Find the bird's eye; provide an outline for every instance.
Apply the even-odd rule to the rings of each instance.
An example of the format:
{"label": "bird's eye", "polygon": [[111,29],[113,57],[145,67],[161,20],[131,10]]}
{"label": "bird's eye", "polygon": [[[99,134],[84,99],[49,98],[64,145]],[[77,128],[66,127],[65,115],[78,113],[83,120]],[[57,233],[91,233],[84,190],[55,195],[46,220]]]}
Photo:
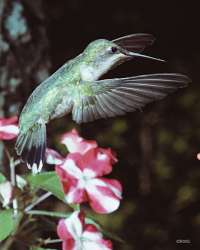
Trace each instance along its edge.
{"label": "bird's eye", "polygon": [[112,53],[116,53],[118,51],[117,47],[111,47],[111,49]]}

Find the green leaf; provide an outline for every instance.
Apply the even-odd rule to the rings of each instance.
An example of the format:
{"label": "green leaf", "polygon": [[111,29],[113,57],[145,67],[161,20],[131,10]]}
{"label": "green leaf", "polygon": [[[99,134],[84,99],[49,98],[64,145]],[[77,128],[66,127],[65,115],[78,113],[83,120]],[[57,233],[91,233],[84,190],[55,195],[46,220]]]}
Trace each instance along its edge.
{"label": "green leaf", "polygon": [[0,173],[0,184],[6,181],[6,179],[4,175]]}
{"label": "green leaf", "polygon": [[17,217],[13,217],[13,210],[11,209],[7,210],[4,210],[0,211],[0,242],[7,238],[15,229],[17,224],[18,223],[21,216],[20,213]]}
{"label": "green leaf", "polygon": [[61,182],[60,182],[59,178],[55,172],[56,171],[52,171],[50,172],[46,172],[35,175],[29,175],[27,176],[27,180],[32,188],[34,189],[38,189],[40,188],[50,192],[58,198],[63,201],[64,201],[64,194]]}

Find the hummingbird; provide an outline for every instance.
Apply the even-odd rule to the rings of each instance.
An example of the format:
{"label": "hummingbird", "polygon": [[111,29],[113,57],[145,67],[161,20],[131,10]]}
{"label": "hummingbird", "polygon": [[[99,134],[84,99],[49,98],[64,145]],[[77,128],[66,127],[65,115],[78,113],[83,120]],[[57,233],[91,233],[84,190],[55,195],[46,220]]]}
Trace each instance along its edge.
{"label": "hummingbird", "polygon": [[45,160],[46,142],[46,125],[51,120],[72,113],[72,119],[79,124],[93,121],[102,118],[107,118],[125,114],[127,112],[132,112],[141,108],[148,103],[164,98],[167,94],[171,93],[180,88],[186,87],[190,80],[187,76],[179,73],[160,73],[110,79],[101,79],[102,76],[110,70],[119,65],[135,58],[143,58],[160,61],[165,61],[141,53],[145,48],[153,43],[155,39],[152,34],[139,33],[121,37],[114,40],[100,39],[93,41],[85,48],[83,52],[73,59],[69,60],[48,78],[38,85],[28,99],[20,115],[19,122],[20,131],[15,146],[16,152],[32,171],[35,174],[41,171],[43,165]]}

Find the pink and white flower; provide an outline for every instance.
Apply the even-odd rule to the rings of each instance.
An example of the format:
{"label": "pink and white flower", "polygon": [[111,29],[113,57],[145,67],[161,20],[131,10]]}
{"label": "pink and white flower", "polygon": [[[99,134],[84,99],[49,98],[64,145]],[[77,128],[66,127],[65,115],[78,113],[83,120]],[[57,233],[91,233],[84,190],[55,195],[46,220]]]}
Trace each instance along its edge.
{"label": "pink and white flower", "polygon": [[62,135],[61,139],[61,143],[62,143],[67,147],[69,152],[72,153],[79,152],[77,153],[83,154],[87,152],[89,150],[97,147],[97,145],[96,141],[90,140],[85,140],[84,138],[80,137],[76,129],[73,129],[73,130]]}
{"label": "pink and white flower", "polygon": [[5,119],[7,118],[0,118],[0,140],[9,140],[13,139],[18,135],[19,131],[19,129],[17,123],[18,118],[15,116],[13,117]]}
{"label": "pink and white flower", "polygon": [[65,199],[69,204],[73,203],[78,204],[88,201],[93,210],[98,213],[110,213],[119,208],[122,191],[122,188],[120,183],[116,180],[103,178],[102,176],[108,174],[112,171],[112,166],[117,160],[116,158],[110,149],[93,148],[88,151],[83,155],[79,153],[68,154],[68,155],[62,164],[56,166],[56,171],[62,182],[65,194]]}
{"label": "pink and white flower", "polygon": [[104,178],[103,176],[111,173],[113,164],[117,162],[117,159],[114,153],[111,149],[105,149],[97,147],[97,142],[85,140],[79,136],[77,131],[74,128],[71,132],[67,133],[62,137],[62,141],[68,148],[70,152],[66,157],[61,156],[59,153],[52,149],[47,149],[46,154],[46,160],[48,164],[56,164],[56,171],[62,183],[65,194],[66,202],[70,204],[79,204],[88,201],[93,210],[99,213],[110,213],[119,208],[122,191],[122,186],[117,180]]}
{"label": "pink and white flower", "polygon": [[63,241],[62,246],[62,250],[112,250],[112,243],[110,240],[106,240],[104,239],[102,234],[97,228],[97,227],[92,224],[86,224],[85,221],[85,215],[79,211],[75,211],[66,219],[64,219],[60,220],[58,225],[57,228],[57,233],[60,239]]}
{"label": "pink and white flower", "polygon": [[59,165],[63,163],[65,159],[65,158],[61,156],[58,152],[52,149],[48,148],[46,150],[46,161],[48,164]]}
{"label": "pink and white flower", "polygon": [[10,202],[12,198],[13,188],[10,182],[8,181],[4,181],[6,182],[0,183],[0,200],[2,203],[3,207],[6,207]]}

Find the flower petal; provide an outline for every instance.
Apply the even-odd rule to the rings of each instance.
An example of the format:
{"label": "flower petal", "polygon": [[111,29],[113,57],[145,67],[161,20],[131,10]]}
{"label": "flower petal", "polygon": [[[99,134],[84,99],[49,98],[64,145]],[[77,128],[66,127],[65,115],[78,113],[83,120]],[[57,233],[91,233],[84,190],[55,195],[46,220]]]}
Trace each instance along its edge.
{"label": "flower petal", "polygon": [[17,123],[18,119],[18,117],[16,116],[12,116],[14,117],[6,118],[0,118],[0,126],[4,125],[15,124]]}
{"label": "flower petal", "polygon": [[0,139],[4,140],[8,140],[13,139],[18,135],[19,131],[19,130],[18,126],[14,125],[6,125],[4,126],[0,126]]}
{"label": "flower petal", "polygon": [[65,221],[64,219],[61,219],[58,224],[57,229],[57,233],[60,239],[65,240],[72,239],[72,236],[68,230],[66,226]]}
{"label": "flower petal", "polygon": [[71,204],[75,203],[73,204],[81,204],[79,203],[86,202],[88,200],[87,195],[87,194],[84,188],[79,188],[78,184],[77,186],[71,186],[68,190],[67,194],[65,195],[65,199],[67,203]]}
{"label": "flower petal", "polygon": [[84,214],[78,211],[74,211],[67,219],[64,219],[60,220],[57,229],[57,233],[60,239],[65,240],[67,240],[72,239],[76,241],[77,239],[81,238],[83,232],[84,224]]}
{"label": "flower petal", "polygon": [[71,153],[75,153],[77,152],[81,154],[85,154],[86,152],[92,148],[96,148],[97,147],[97,143],[94,141],[90,140],[86,140],[79,136],[79,135],[76,129],[73,129],[73,130],[62,135],[61,139],[61,143],[65,144],[65,145]]}
{"label": "flower petal", "polygon": [[48,164],[59,165],[63,163],[64,159],[58,152],[52,149],[48,148],[46,150],[46,161]]}
{"label": "flower petal", "polygon": [[70,240],[63,241],[62,246],[62,250],[77,250],[76,246],[75,245],[75,240],[73,239],[68,239]]}
{"label": "flower petal", "polygon": [[76,211],[71,214],[73,215],[69,215],[71,216],[65,220],[65,224],[68,230],[72,236],[72,237],[76,239],[81,237],[83,232],[83,226],[84,228],[83,220],[84,222],[82,214],[78,211]]}
{"label": "flower petal", "polygon": [[[79,204],[88,200],[87,195],[85,189],[84,173],[81,170],[76,164],[76,163],[73,158],[74,156],[75,158],[75,154],[69,154],[67,158],[65,159],[64,163],[58,166],[56,166],[56,171],[62,183],[64,192],[66,194],[65,197],[66,202],[70,204],[72,203]],[[81,156],[82,155],[78,154],[77,157]]]}
{"label": "flower petal", "polygon": [[112,171],[112,164],[116,162],[116,158],[114,158],[114,156],[111,150],[110,149],[94,148],[95,149],[91,149],[84,154],[81,159],[78,163],[81,169],[88,169],[92,170],[95,174],[95,176],[93,177],[102,176],[108,174]]}
{"label": "flower petal", "polygon": [[109,160],[110,160],[111,164],[115,164],[118,160],[116,156],[116,153],[112,150],[110,148],[106,149],[102,148],[99,148],[99,152],[104,155],[106,155]]}
{"label": "flower petal", "polygon": [[93,250],[111,250],[112,248],[112,242],[109,240],[104,240],[103,237],[102,233],[98,231],[98,230],[94,225],[88,224],[85,227],[82,237],[84,239],[83,244],[83,249],[88,250],[92,249]]}
{"label": "flower petal", "polygon": [[63,163],[63,164],[60,165],[60,168],[64,170],[67,174],[69,178],[80,179],[82,176],[82,172],[78,165],[77,166],[76,161],[73,161],[75,160],[69,157],[67,157]]}
{"label": "flower petal", "polygon": [[98,179],[104,182],[104,184],[106,184],[108,188],[110,188],[111,191],[112,189],[113,194],[120,199],[122,199],[122,187],[121,183],[117,180],[113,179],[101,178]]}
{"label": "flower petal", "polygon": [[8,140],[13,139],[18,135],[19,131],[18,125],[16,123],[18,119],[15,115],[14,117],[8,118],[0,118],[0,139],[4,140]]}
{"label": "flower petal", "polygon": [[[111,241],[107,240],[105,240],[101,239],[101,240],[94,242],[96,241],[84,241],[81,249],[88,250],[112,250],[112,245]],[[79,250],[78,248],[77,250]]]}
{"label": "flower petal", "polygon": [[83,236],[84,238],[89,240],[92,241],[96,241],[100,240],[103,236],[101,232],[99,232],[99,231],[95,225],[90,224],[86,224],[84,228]]}
{"label": "flower petal", "polygon": [[87,184],[86,189],[88,196],[90,205],[95,212],[104,214],[105,213],[110,213],[118,209],[120,202],[122,190],[121,184],[116,180],[108,180],[104,178],[95,178],[97,179],[90,180]]}
{"label": "flower petal", "polygon": [[8,181],[1,183],[0,186],[0,201],[2,201],[3,207],[6,207],[10,202],[12,198],[13,189],[11,183]]}

